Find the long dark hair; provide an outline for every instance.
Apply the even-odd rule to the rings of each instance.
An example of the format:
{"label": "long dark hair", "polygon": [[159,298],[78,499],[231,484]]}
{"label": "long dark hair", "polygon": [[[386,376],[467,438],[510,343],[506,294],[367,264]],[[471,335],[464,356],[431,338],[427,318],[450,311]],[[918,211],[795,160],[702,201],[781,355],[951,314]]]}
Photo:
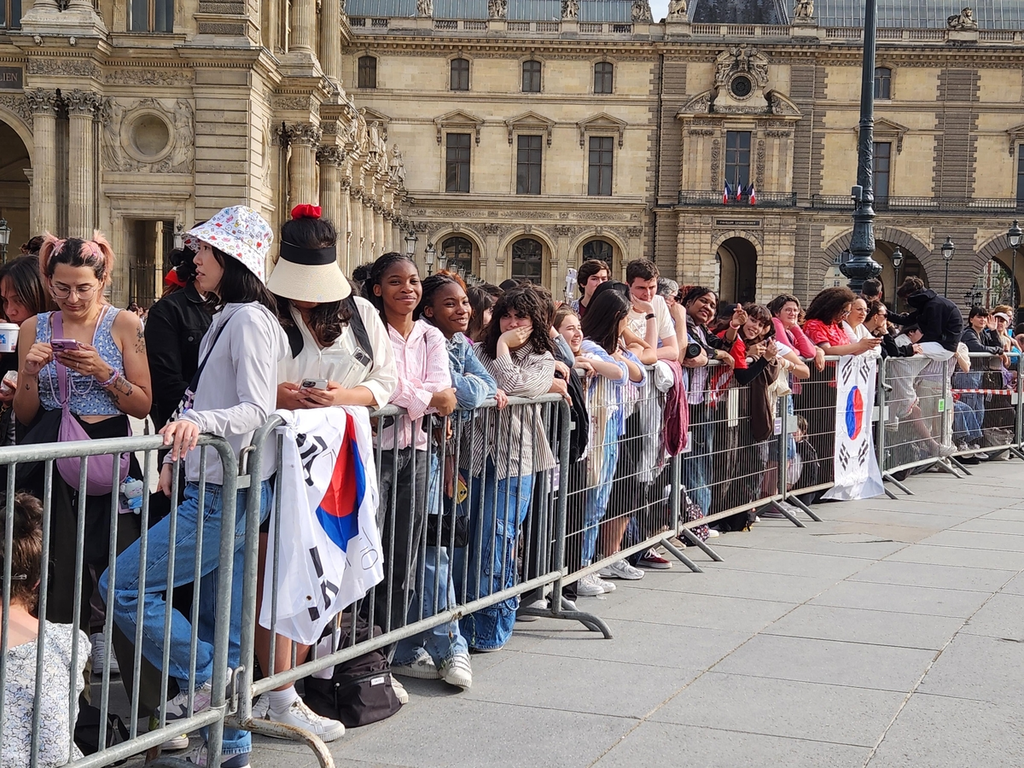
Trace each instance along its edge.
{"label": "long dark hair", "polygon": [[52,298],[42,282],[40,270],[40,263],[38,255],[25,255],[17,258],[0,267],[0,281],[7,278],[18,300],[26,309],[30,315],[36,315],[42,312],[56,308]]}
{"label": "long dark hair", "polygon": [[849,288],[841,286],[827,288],[819,292],[812,300],[806,312],[806,320],[816,319],[827,325],[833,324],[840,321],[843,308],[854,301],[856,296]]}
{"label": "long dark hair", "polygon": [[386,327],[387,321],[384,306],[383,297],[375,295],[373,290],[374,286],[380,285],[384,276],[393,265],[403,261],[410,262],[415,268],[415,263],[411,257],[395,252],[388,252],[379,257],[370,267],[369,273],[362,285],[362,291],[364,298],[371,302],[378,311]]}
{"label": "long dark hair", "polygon": [[472,309],[472,314],[466,336],[475,341],[480,341],[485,333],[484,315],[487,310],[492,310],[496,300],[494,293],[480,286],[469,286],[466,290]]}
{"label": "long dark hair", "polygon": [[583,334],[588,339],[598,344],[609,354],[614,353],[618,347],[619,339],[619,326],[622,319],[627,316],[630,310],[630,302],[617,290],[605,290],[594,296],[589,307],[581,322]]}
{"label": "long dark hair", "polygon": [[217,290],[219,295],[208,298],[207,302],[217,310],[229,303],[248,303],[255,302],[264,306],[273,314],[277,315],[277,303],[273,294],[269,292],[262,281],[238,260],[216,248],[212,248],[212,252],[217,261],[223,267],[224,272]]}
{"label": "long dark hair", "polygon": [[527,344],[531,345],[534,352],[540,354],[546,352],[553,353],[553,346],[550,336],[550,321],[548,309],[541,297],[528,286],[520,286],[507,291],[498,299],[492,311],[492,318],[484,333],[481,342],[485,351],[493,359],[497,354],[497,342],[502,333],[500,329],[500,319],[510,312],[531,318],[532,332]]}
{"label": "long dark hair", "polygon": [[[339,338],[352,317],[351,302],[344,300],[320,303],[309,311],[309,327],[313,336],[322,347],[329,347]],[[281,234],[282,243],[287,243],[305,249],[316,249],[332,247],[336,244],[337,237],[335,228],[329,220],[309,217],[301,217],[286,222],[282,225]],[[278,316],[283,327],[287,328],[296,327],[291,313],[292,301],[286,298],[275,294]]]}

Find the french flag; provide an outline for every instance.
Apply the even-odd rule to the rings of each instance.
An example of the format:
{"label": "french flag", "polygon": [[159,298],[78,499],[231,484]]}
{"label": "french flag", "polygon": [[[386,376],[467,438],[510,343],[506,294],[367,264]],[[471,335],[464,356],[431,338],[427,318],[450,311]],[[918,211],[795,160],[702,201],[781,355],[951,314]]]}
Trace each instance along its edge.
{"label": "french flag", "polygon": [[749,204],[753,206],[757,204],[757,201],[755,185],[751,183],[748,194],[749,200]]}
{"label": "french flag", "polygon": [[723,199],[723,204],[726,205],[728,204],[731,196],[731,187],[726,179],[724,188]]}

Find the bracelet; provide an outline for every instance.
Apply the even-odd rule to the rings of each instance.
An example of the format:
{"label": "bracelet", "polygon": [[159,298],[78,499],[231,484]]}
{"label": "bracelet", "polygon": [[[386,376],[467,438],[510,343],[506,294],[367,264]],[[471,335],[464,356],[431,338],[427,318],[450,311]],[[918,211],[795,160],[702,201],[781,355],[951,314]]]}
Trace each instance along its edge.
{"label": "bracelet", "polygon": [[732,330],[738,330],[740,327],[740,325],[733,325],[731,322],[729,326]]}
{"label": "bracelet", "polygon": [[112,375],[106,380],[98,383],[100,386],[104,388],[111,386],[116,380],[120,375],[120,374],[116,369],[112,369],[113,371]]}
{"label": "bracelet", "polygon": [[655,314],[653,313],[649,313],[645,316],[645,320],[650,320],[655,318]]}

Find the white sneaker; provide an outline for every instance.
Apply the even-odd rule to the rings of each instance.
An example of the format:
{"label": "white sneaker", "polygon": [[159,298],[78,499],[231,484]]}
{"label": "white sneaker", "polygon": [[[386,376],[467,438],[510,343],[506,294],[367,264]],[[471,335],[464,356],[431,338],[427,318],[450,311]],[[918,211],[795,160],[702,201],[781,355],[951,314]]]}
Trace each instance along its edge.
{"label": "white sneaker", "polygon": [[[164,711],[168,721],[186,718],[187,714],[189,695],[189,691],[183,691],[164,704]],[[212,684],[208,681],[194,691],[194,698],[193,715],[209,707],[212,699]]]}
{"label": "white sneaker", "polygon": [[615,591],[617,587],[613,582],[607,581],[599,576],[598,574],[594,574],[595,583],[606,593],[610,593]]}
{"label": "white sneaker", "polygon": [[436,680],[442,677],[429,653],[424,648],[418,649],[416,658],[409,664],[397,665],[392,665],[391,670],[393,675],[398,675],[420,679],[431,680]]}
{"label": "white sneaker", "polygon": [[598,582],[596,574],[587,574],[579,579],[576,585],[576,592],[579,597],[586,597],[602,595],[606,592]]}
{"label": "white sneaker", "polygon": [[598,576],[603,579],[613,578],[627,580],[639,580],[643,578],[645,574],[642,570],[635,568],[628,563],[625,559],[621,559],[612,563],[599,571]]}
{"label": "white sneaker", "polygon": [[[174,737],[160,745],[163,751],[178,751],[186,749],[190,746],[190,740],[188,734],[186,733]],[[152,715],[149,719],[149,731],[155,731],[160,727],[158,718]]]}
{"label": "white sneaker", "polygon": [[334,741],[344,735],[345,727],[341,722],[318,715],[306,706],[301,698],[296,698],[282,714],[270,708],[267,714],[270,721],[300,728],[316,735],[326,742]]}
{"label": "white sneaker", "polygon": [[720,532],[715,528],[708,527],[708,537],[711,538],[720,537]]}
{"label": "white sneaker", "polygon": [[[104,634],[101,632],[90,635],[92,671],[95,677],[98,678],[102,676],[104,671],[107,654],[107,648]],[[111,648],[109,658],[109,670],[111,676],[120,675],[119,664]]]}
{"label": "white sneaker", "polygon": [[391,678],[392,688],[394,693],[400,704],[404,705],[409,703],[409,694],[400,681],[392,675]]}
{"label": "white sneaker", "polygon": [[468,654],[458,653],[449,661],[442,664],[440,672],[443,680],[450,685],[464,689],[469,689],[472,684],[472,673],[470,661]]}

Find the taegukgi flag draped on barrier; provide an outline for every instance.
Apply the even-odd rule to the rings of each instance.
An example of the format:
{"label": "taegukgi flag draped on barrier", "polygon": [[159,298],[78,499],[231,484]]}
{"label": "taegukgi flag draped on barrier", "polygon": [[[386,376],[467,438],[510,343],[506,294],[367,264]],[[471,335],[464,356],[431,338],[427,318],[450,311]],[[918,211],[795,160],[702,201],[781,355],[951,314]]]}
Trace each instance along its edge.
{"label": "taegukgi flag draped on barrier", "polygon": [[874,497],[884,493],[882,477],[877,462],[873,440],[871,418],[875,401],[876,359],[863,355],[847,355],[840,359],[836,369],[837,404],[834,449],[834,485],[823,498],[838,500],[852,500]]}
{"label": "taegukgi flag draped on barrier", "polygon": [[277,411],[287,424],[277,430],[284,438],[276,490],[279,496],[282,534],[280,543],[275,541],[276,523],[271,525],[267,552],[275,552],[280,545],[277,582],[270,562],[265,570],[260,623],[269,628],[271,621],[271,598],[276,592],[277,606],[276,632],[304,644],[314,644],[333,616],[362,597],[383,578],[382,549],[376,521],[378,490],[371,429],[366,408],[334,408],[299,411]]}

